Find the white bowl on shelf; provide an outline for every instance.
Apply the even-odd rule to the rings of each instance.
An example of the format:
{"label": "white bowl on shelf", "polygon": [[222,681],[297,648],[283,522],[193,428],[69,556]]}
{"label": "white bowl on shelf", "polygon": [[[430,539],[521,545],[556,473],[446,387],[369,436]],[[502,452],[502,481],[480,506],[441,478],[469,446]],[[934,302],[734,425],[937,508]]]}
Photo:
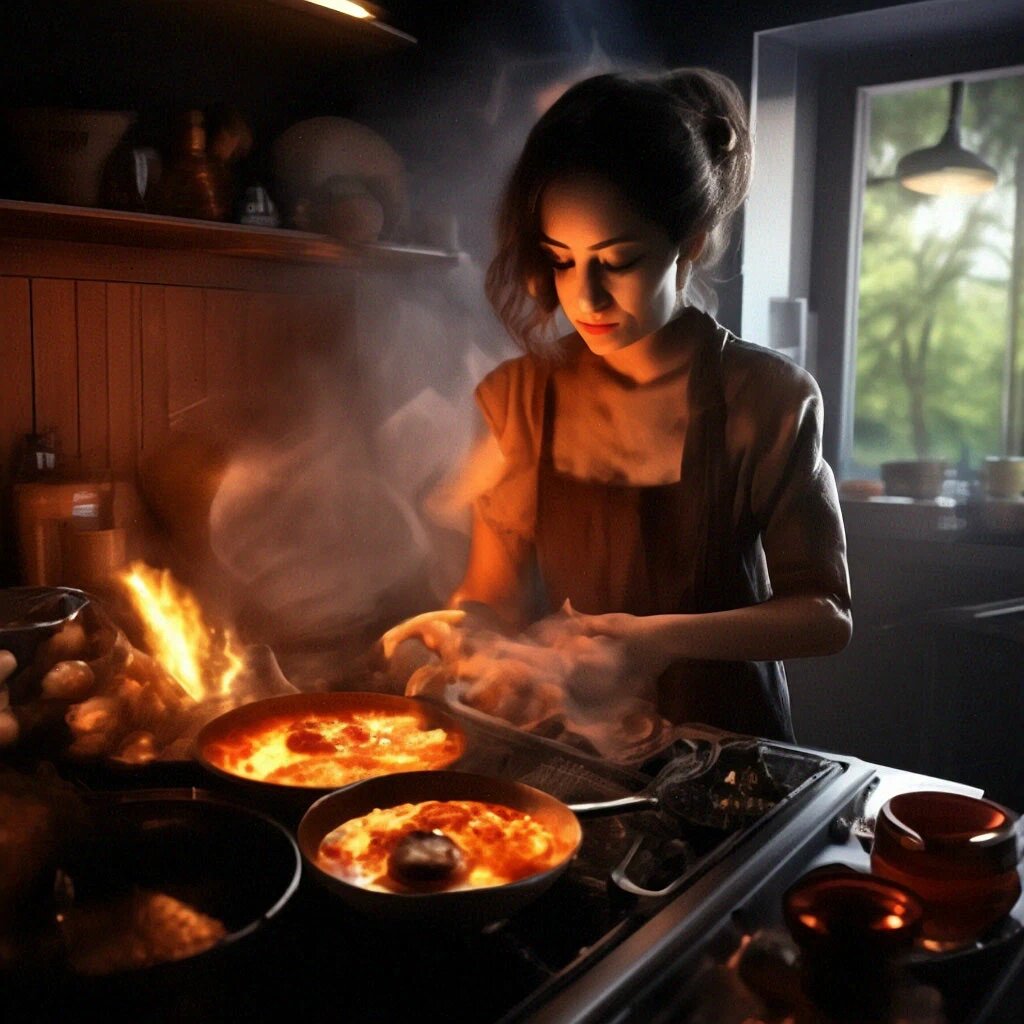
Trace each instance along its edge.
{"label": "white bowl on shelf", "polygon": [[102,174],[110,156],[136,118],[136,113],[123,111],[79,110],[60,108],[21,108],[8,111],[6,117],[12,141],[27,170],[33,176],[29,186],[35,197],[43,201],[89,207],[97,205]]}

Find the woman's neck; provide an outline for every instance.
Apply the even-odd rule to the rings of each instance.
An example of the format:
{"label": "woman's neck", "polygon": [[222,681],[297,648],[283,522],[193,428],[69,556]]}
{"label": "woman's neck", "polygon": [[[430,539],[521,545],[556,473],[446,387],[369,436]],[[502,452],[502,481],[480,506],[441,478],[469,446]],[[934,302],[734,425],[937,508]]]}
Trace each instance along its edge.
{"label": "woman's neck", "polygon": [[611,353],[603,357],[606,364],[614,371],[638,384],[647,384],[685,368],[689,365],[697,341],[700,335],[699,322],[703,314],[691,307],[686,307],[679,314],[657,331],[624,348]]}

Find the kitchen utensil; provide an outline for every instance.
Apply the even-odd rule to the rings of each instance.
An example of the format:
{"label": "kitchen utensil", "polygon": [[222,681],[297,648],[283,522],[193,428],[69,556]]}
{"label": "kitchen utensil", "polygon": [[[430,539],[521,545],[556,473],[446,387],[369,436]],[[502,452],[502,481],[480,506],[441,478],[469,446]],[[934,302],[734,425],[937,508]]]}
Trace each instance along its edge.
{"label": "kitchen utensil", "polygon": [[[52,1019],[74,1019],[80,1007],[88,1007],[92,1018],[144,1020],[165,1019],[164,1007],[180,1007],[174,1019],[222,1019],[228,1005],[211,1002],[211,978],[250,976],[254,958],[272,955],[279,920],[297,892],[301,876],[301,860],[294,839],[284,827],[272,819],[194,788],[111,793],[89,799],[90,829],[62,855],[55,890],[57,928],[65,955],[47,971],[46,993],[59,1009]],[[140,950],[136,931],[153,936],[141,966],[126,966],[126,942],[135,957]],[[133,923],[121,910],[128,900],[153,917]],[[222,927],[196,935],[210,919]],[[160,959],[169,954],[186,953],[178,959]],[[210,944],[216,930],[222,930],[221,938]]]}
{"label": "kitchen utensil", "polygon": [[[536,806],[544,816],[541,820],[565,836],[570,821],[642,811],[660,810],[693,828],[714,828],[725,823],[720,816],[709,811],[711,785],[687,786],[693,779],[704,779],[726,749],[733,746],[745,756],[756,749],[757,741],[733,741],[724,744],[695,738],[688,752],[672,759],[644,791],[614,800],[566,804],[538,791],[507,780],[456,772],[404,773],[357,783],[319,801],[303,816],[298,832],[300,849],[322,881],[330,877],[330,887],[358,909],[374,914],[424,920],[439,912],[446,919],[481,924],[513,912],[537,897],[558,874],[493,888],[423,894],[377,893],[334,879],[314,864],[321,839],[336,826],[372,809],[428,800],[476,799],[510,806],[533,814]],[[635,844],[612,875],[620,889],[636,895],[656,896],[670,890],[650,891],[632,884],[627,874],[639,847]],[[742,787],[743,779],[734,778],[734,791],[749,814],[762,815],[770,801],[761,803]],[[745,815],[743,806],[732,807],[727,813],[733,825]]]}
{"label": "kitchen utensil", "polygon": [[13,489],[14,511],[17,528],[19,567],[23,581],[30,585],[54,586],[62,583],[60,523],[71,519],[78,527],[96,529],[111,526],[115,484],[110,480],[39,480],[16,483]]}
{"label": "kitchen utensil", "polygon": [[80,529],[71,521],[63,521],[60,528],[60,548],[61,564],[60,577],[62,584],[88,589],[102,587],[109,584],[114,573],[126,564],[126,531],[118,526],[105,529]]}
{"label": "kitchen utensil", "polygon": [[9,650],[14,656],[20,669],[31,663],[37,647],[78,615],[89,602],[89,596],[76,589],[60,587],[17,587],[0,590],[0,650]]}
{"label": "kitchen utensil", "polygon": [[[456,762],[465,747],[465,734],[455,719],[443,710],[428,702],[389,694],[338,691],[323,693],[294,693],[251,702],[232,709],[209,722],[198,733],[195,746],[196,756],[203,767],[219,777],[248,787],[250,793],[273,800],[301,801],[305,807],[315,798],[337,788],[333,786],[301,785],[259,780],[231,772],[217,763],[214,752],[217,746],[263,726],[291,721],[314,720],[319,716],[345,716],[353,714],[411,715],[418,720],[423,730],[444,729],[450,740],[450,759],[445,762],[446,767]],[[367,768],[367,774],[379,774],[395,770],[382,761],[379,766]]]}
{"label": "kitchen utensil", "polygon": [[[347,905],[373,919],[439,927],[474,927],[507,917],[539,897],[567,868],[582,841],[582,829],[571,808],[548,794],[519,782],[462,772],[444,771],[403,773],[364,780],[330,794],[315,802],[302,818],[297,831],[298,844],[308,870],[313,878]],[[317,864],[317,855],[322,839],[341,824],[376,809],[430,800],[471,800],[498,804],[528,813],[564,841],[569,852],[549,870],[509,884],[485,888],[415,893],[368,890],[347,882],[322,870]]]}
{"label": "kitchen utensil", "polygon": [[133,112],[42,108],[28,108],[10,111],[7,115],[15,144],[34,179],[33,185],[40,198],[47,201],[89,207],[97,205],[102,174],[107,160],[136,117]]}
{"label": "kitchen utensil", "polygon": [[921,791],[896,795],[883,805],[877,818],[871,858],[872,871],[913,891],[925,903],[922,937],[938,950],[972,941],[1007,914],[1022,893],[1018,867],[1018,815],[993,801],[945,792]]}

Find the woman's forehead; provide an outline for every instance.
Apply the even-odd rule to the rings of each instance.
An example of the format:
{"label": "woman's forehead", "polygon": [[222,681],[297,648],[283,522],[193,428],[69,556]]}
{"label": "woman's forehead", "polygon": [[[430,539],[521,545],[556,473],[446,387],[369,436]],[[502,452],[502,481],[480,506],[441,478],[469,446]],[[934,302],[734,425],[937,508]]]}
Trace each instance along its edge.
{"label": "woman's forehead", "polygon": [[664,234],[660,226],[645,218],[636,207],[613,183],[598,175],[586,174],[556,179],[545,188],[540,202],[540,229],[546,240],[559,242],[575,247],[594,248],[606,243],[633,240],[648,240],[651,236]]}

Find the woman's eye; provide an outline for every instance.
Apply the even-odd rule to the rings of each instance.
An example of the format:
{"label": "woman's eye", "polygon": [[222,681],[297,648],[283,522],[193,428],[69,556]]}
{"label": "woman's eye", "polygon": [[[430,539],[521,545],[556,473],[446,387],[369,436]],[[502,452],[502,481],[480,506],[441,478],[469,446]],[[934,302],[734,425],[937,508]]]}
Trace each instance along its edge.
{"label": "woman's eye", "polygon": [[607,263],[603,264],[604,269],[610,272],[622,272],[630,269],[640,262],[642,257],[638,256],[619,263]]}
{"label": "woman's eye", "polygon": [[560,260],[552,256],[548,256],[548,260],[550,265],[554,270],[559,271],[567,270],[573,266],[573,262],[570,260]]}

